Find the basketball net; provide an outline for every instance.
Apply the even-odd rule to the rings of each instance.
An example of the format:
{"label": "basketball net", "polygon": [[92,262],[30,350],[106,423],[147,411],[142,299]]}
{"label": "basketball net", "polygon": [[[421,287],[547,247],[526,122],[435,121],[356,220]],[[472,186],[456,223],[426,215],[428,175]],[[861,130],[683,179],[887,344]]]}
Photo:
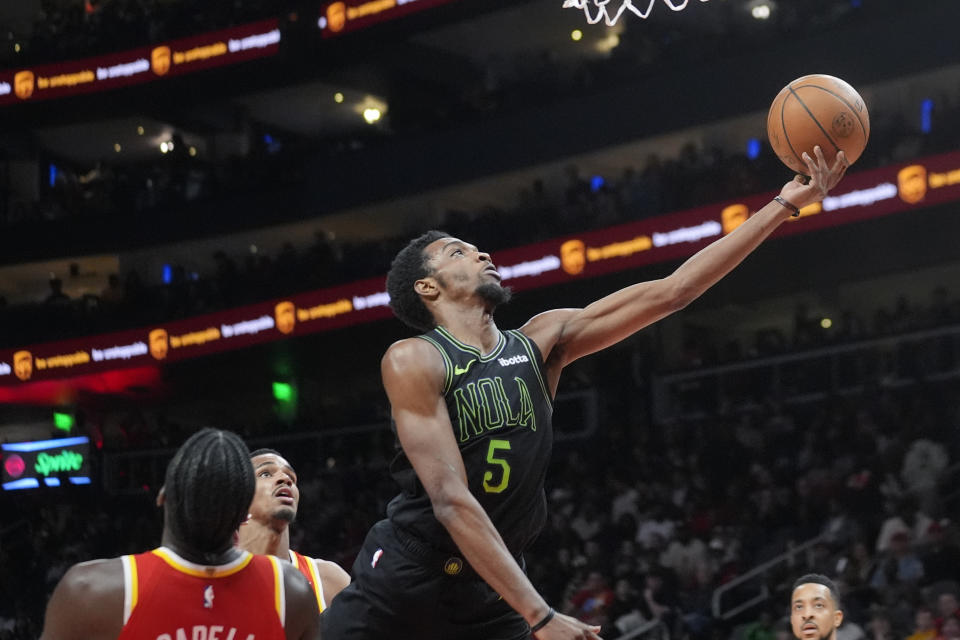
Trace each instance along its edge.
{"label": "basketball net", "polygon": [[[589,24],[597,24],[603,19],[608,26],[614,26],[626,10],[641,18],[646,19],[650,14],[657,0],[638,0],[642,2],[648,2],[645,11],[635,5],[632,0],[623,0],[615,14],[611,17],[608,7],[610,0],[564,0],[562,8],[582,9]],[[682,11],[687,5],[689,0],[662,0],[672,11]],[[700,0],[700,2],[707,2],[710,0]]]}

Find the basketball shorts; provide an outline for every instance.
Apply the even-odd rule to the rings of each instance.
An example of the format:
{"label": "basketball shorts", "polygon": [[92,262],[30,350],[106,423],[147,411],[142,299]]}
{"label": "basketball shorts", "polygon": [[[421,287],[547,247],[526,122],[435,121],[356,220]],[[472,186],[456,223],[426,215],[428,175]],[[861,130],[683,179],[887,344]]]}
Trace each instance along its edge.
{"label": "basketball shorts", "polygon": [[324,640],[363,640],[386,639],[433,640],[528,640],[531,636],[527,622],[483,581],[461,557],[431,548],[419,539],[399,530],[388,520],[382,520],[372,527],[353,566],[351,583],[337,595],[320,617]]}

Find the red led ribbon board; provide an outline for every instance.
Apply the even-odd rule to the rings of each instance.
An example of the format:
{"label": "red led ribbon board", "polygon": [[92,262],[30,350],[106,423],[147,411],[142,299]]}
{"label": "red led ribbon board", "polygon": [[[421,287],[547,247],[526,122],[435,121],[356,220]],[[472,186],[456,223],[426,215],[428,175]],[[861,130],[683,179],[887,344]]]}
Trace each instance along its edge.
{"label": "red led ribbon board", "polygon": [[409,14],[449,3],[453,0],[338,0],[324,4],[321,8],[318,25],[324,38],[337,36],[399,18]]}
{"label": "red led ribbon board", "polygon": [[[390,316],[383,276],[207,315],[132,330],[53,343],[0,350],[0,387],[133,367],[146,367],[372,321]],[[518,291],[548,286],[687,257],[730,232],[773,198],[770,192],[730,202],[691,209],[494,253],[493,259],[506,283]],[[848,176],[838,190],[819,204],[804,209],[800,218],[792,218],[774,233],[778,236],[797,234],[894,214],[906,213],[942,203],[960,201],[960,151]]]}
{"label": "red led ribbon board", "polygon": [[30,102],[109,90],[187,74],[202,70],[275,55],[279,50],[281,36],[277,20],[273,19],[103,56],[10,70],[0,71],[0,105]]}

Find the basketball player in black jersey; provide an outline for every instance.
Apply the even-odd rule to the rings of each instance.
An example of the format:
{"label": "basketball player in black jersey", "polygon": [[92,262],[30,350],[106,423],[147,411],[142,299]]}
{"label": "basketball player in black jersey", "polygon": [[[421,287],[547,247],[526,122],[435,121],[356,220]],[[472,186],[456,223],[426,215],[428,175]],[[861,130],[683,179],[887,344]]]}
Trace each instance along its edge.
{"label": "basketball player in black jersey", "polygon": [[664,279],[636,284],[607,296],[582,309],[558,309],[539,314],[516,331],[501,331],[492,320],[495,308],[510,298],[489,256],[465,241],[434,231],[417,238],[396,256],[386,282],[396,316],[425,334],[393,344],[382,359],[382,373],[401,450],[391,468],[403,491],[387,507],[388,518],[373,526],[353,567],[354,581],[340,593],[322,617],[325,637],[335,640],[386,638],[428,638],[432,640],[502,640],[578,638],[597,639],[599,629],[553,611],[525,576],[522,553],[539,532],[546,516],[544,478],[552,445],[551,404],[563,366],[613,344],[690,303],[731,270],[797,209],[819,201],[840,181],[848,164],[842,152],[830,167],[818,148],[816,160],[805,156],[811,179],[796,178],[782,188],[780,195],[727,236],[705,248]]}

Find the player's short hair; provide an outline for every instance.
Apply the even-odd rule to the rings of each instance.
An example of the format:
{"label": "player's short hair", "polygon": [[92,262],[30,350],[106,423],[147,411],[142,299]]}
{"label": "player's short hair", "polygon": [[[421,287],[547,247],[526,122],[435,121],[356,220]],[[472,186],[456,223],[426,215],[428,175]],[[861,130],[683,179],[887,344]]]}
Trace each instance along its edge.
{"label": "player's short hair", "polygon": [[842,609],[839,590],[836,584],[828,577],[824,575],[811,573],[800,577],[794,583],[791,589],[791,595],[799,587],[804,584],[819,584],[827,587],[837,609]]}
{"label": "player's short hair", "polygon": [[255,481],[248,448],[240,437],[229,431],[205,428],[192,435],[177,451],[166,470],[164,507],[166,524],[179,541],[195,554],[212,561],[232,546],[234,533],[246,518],[255,490]]}
{"label": "player's short hair", "polygon": [[427,265],[427,257],[423,251],[428,245],[441,238],[451,237],[448,233],[437,230],[431,230],[410,241],[394,258],[386,280],[387,291],[390,297],[390,306],[396,316],[408,326],[424,332],[431,330],[436,326],[436,321],[414,288],[416,281],[430,275],[431,271]]}
{"label": "player's short hair", "polygon": [[265,455],[270,454],[275,455],[279,457],[285,457],[274,449],[270,448],[259,448],[255,450],[250,452],[249,457],[251,459],[261,455]]}

